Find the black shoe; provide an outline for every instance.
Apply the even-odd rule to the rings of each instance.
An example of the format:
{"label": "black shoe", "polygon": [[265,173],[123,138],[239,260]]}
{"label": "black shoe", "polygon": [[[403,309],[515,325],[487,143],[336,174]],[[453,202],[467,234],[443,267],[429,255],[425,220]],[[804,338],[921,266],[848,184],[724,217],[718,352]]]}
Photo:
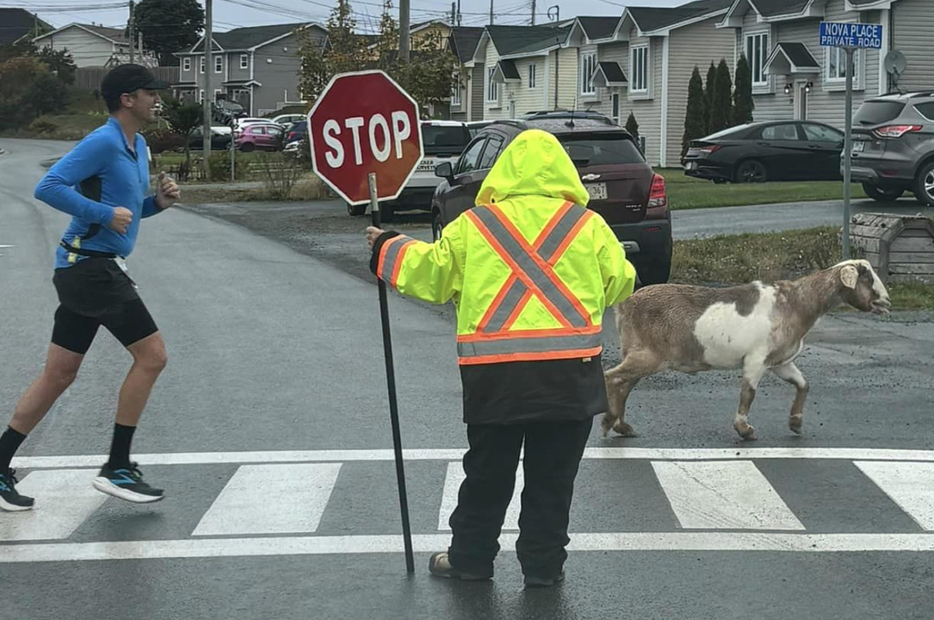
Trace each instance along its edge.
{"label": "black shoe", "polygon": [[447,552],[438,552],[431,556],[429,562],[429,571],[432,576],[451,579],[459,579],[465,581],[485,581],[490,579],[494,576],[492,570],[485,572],[471,572],[458,569],[452,566]]}
{"label": "black shoe", "polygon": [[93,482],[94,488],[103,493],[128,501],[136,503],[150,503],[163,499],[163,490],[152,487],[143,481],[141,472],[135,463],[125,467],[112,467],[109,463],[104,465]]}
{"label": "black shoe", "polygon": [[550,578],[544,578],[526,575],[524,579],[525,588],[540,588],[551,587],[564,581],[565,577],[563,569],[556,577]]}
{"label": "black shoe", "polygon": [[17,492],[15,486],[18,482],[15,474],[15,470],[11,469],[4,473],[0,473],[0,510],[12,512],[17,511],[25,511],[33,508],[34,502],[33,498],[21,495]]}

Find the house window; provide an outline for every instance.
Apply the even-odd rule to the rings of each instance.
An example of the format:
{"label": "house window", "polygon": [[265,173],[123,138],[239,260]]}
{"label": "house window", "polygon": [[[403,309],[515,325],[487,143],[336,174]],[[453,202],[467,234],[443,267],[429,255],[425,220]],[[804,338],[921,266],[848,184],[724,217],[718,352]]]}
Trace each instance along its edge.
{"label": "house window", "polygon": [[249,67],[249,56],[246,54],[241,54],[240,57],[240,69],[248,69]]}
{"label": "house window", "polygon": [[200,60],[200,72],[202,75],[205,71],[205,57],[201,55]]}
{"label": "house window", "polygon": [[461,106],[461,86],[459,76],[456,76],[454,82],[452,89],[451,98],[451,106]]}
{"label": "house window", "polygon": [[768,32],[746,36],[746,54],[747,60],[751,68],[752,82],[754,86],[764,86],[768,84],[768,77],[765,72],[765,65],[768,59]]}
{"label": "house window", "polygon": [[221,73],[223,70],[223,56],[219,55],[214,56],[215,73]]}
{"label": "house window", "polygon": [[[847,58],[846,51],[841,48],[828,48],[827,52],[828,58],[826,63],[827,71],[826,79],[831,82],[845,81],[846,77],[846,64]],[[859,52],[855,51],[853,59],[854,69],[859,66]],[[854,71],[854,81],[857,73]]]}
{"label": "house window", "polygon": [[620,119],[620,101],[619,94],[612,94],[612,105],[611,116],[614,122],[618,124]]}
{"label": "house window", "polygon": [[205,91],[204,89],[200,89],[199,94],[199,103],[204,103]]}
{"label": "house window", "polygon": [[530,64],[528,67],[528,86],[530,90],[536,88],[536,80],[537,64]]}
{"label": "house window", "polygon": [[186,56],[183,60],[183,71],[187,71],[186,72],[191,70],[191,58]]}
{"label": "house window", "polygon": [[631,53],[631,61],[630,72],[631,76],[630,85],[630,92],[639,92],[644,93],[648,91],[648,46],[632,48]]}
{"label": "house window", "polygon": [[499,99],[498,84],[494,80],[494,74],[497,67],[493,66],[488,69],[487,103],[497,103]]}
{"label": "house window", "polygon": [[596,53],[589,53],[581,55],[580,74],[581,78],[580,89],[581,94],[595,94],[596,90],[591,81],[596,68]]}

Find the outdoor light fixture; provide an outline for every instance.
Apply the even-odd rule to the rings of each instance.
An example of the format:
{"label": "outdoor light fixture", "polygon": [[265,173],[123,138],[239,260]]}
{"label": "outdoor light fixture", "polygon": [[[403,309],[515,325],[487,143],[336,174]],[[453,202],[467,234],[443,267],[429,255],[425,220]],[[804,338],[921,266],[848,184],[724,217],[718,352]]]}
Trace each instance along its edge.
{"label": "outdoor light fixture", "polygon": [[786,84],[784,88],[784,94],[788,95],[791,94],[792,90],[792,85],[790,84]]}
{"label": "outdoor light fixture", "polygon": [[810,92],[813,85],[812,81],[805,84],[805,92],[808,93]]}

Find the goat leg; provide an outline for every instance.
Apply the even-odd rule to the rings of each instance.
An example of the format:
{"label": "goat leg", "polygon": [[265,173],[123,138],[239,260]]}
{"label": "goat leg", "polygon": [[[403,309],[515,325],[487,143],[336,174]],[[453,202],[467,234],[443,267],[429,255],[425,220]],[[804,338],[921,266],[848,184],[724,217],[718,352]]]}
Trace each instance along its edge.
{"label": "goat leg", "polygon": [[606,437],[611,428],[623,437],[634,437],[638,436],[632,427],[624,421],[626,402],[631,391],[640,379],[621,380],[618,384],[612,385],[611,381],[607,379],[608,409],[602,419],[603,436]]}
{"label": "goat leg", "polygon": [[802,434],[803,414],[803,410],[809,389],[808,382],[800,371],[792,361],[772,369],[773,373],[783,380],[795,386],[796,388],[796,395],[789,418],[789,427],[795,434]]}
{"label": "goat leg", "polygon": [[765,369],[764,363],[747,361],[744,367],[744,375],[742,383],[739,408],[734,420],[734,428],[741,437],[746,440],[757,440],[754,427],[748,424],[748,415],[755,397],[757,388]]}

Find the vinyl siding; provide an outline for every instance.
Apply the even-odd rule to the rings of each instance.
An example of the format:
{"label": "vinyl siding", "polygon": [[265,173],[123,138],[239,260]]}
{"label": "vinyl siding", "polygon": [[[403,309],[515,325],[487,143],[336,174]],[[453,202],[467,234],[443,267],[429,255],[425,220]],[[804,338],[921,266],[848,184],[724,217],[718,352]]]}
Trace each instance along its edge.
{"label": "vinyl siding", "polygon": [[485,64],[477,62],[471,71],[470,80],[470,99],[469,120],[474,121],[484,120],[484,86]]}
{"label": "vinyl siding", "polygon": [[[521,84],[510,84],[507,96],[512,95],[515,106],[515,113],[516,117],[533,110],[543,110],[545,87],[544,75],[546,64],[545,55],[526,59],[515,59],[516,66],[520,76]],[[529,88],[529,68],[532,64],[536,66],[536,83],[535,88]]]}
{"label": "vinyl siding", "polygon": [[670,36],[669,47],[667,145],[667,157],[664,164],[670,166],[679,164],[685,117],[687,112],[688,86],[695,67],[701,72],[702,79],[706,79],[706,72],[711,61],[718,65],[721,59],[730,64],[733,55],[735,40],[734,33],[728,29],[718,29],[714,26],[720,18],[715,18],[672,31]]}
{"label": "vinyl siding", "polygon": [[246,69],[240,69],[240,62],[241,52],[232,52],[227,55],[227,80],[232,81],[246,81],[250,79],[250,68],[252,61],[248,52],[246,53],[248,60],[248,65]]}
{"label": "vinyl siding", "polygon": [[[43,47],[49,47],[55,50],[67,49],[72,56],[76,67],[99,66],[104,66],[110,59],[114,53],[114,44],[108,41],[77,27],[72,27],[40,40],[39,44]],[[128,51],[123,46],[122,51]]]}
{"label": "vinyl siding", "polygon": [[295,34],[255,50],[253,58],[255,63],[253,78],[263,86],[254,86],[253,105],[253,113],[261,116],[279,109],[285,101],[285,93],[288,92],[288,100],[292,102],[299,99],[300,61],[297,54],[300,48],[298,37]]}
{"label": "vinyl siding", "polygon": [[899,86],[904,90],[927,90],[934,89],[934,55],[931,50],[931,33],[934,29],[934,7],[931,0],[900,0],[892,4],[893,48],[903,52],[907,60],[906,73],[900,78]]}
{"label": "vinyl siding", "polygon": [[[625,75],[629,78],[629,47],[628,42],[617,42],[599,46],[598,57],[598,62],[618,62]],[[596,105],[590,106],[593,110],[612,117],[612,94],[618,94],[620,99],[620,123],[624,125],[627,115],[622,114],[626,107],[627,89],[622,87],[614,87],[607,89],[600,89],[601,97]]]}
{"label": "vinyl siding", "polygon": [[[559,50],[558,83],[559,88],[558,97],[558,108],[574,109],[582,106],[579,101],[578,74],[578,48],[563,48]],[[550,70],[554,73],[554,52],[551,56]],[[551,102],[555,101],[552,93]],[[550,82],[554,82],[553,75]],[[548,107],[554,107],[553,103]]]}
{"label": "vinyl siding", "polygon": [[[629,98],[621,100],[620,122],[624,126],[630,112],[634,113],[637,122],[639,126],[639,134],[644,137],[646,142],[645,155],[651,165],[660,165],[661,111],[662,42],[660,38],[649,39],[636,37],[636,32],[634,28],[631,34],[631,45],[635,46],[649,41],[649,98]],[[631,75],[627,72],[627,77],[631,79]]]}

